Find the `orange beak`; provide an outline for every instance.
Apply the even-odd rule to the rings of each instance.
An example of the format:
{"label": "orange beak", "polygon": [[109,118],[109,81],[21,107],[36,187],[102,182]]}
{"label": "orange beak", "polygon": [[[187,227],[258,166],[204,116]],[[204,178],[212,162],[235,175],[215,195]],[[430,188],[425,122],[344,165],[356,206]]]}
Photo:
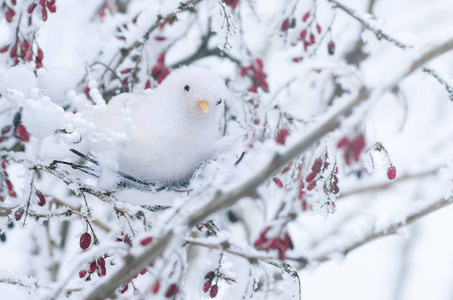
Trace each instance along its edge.
{"label": "orange beak", "polygon": [[208,104],[204,101],[197,101],[198,106],[206,113],[208,113]]}

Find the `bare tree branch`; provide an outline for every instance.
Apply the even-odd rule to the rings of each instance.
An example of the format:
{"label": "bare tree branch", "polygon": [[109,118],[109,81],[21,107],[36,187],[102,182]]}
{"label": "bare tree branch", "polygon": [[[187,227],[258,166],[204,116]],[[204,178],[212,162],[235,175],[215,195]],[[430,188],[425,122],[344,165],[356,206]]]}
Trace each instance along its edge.
{"label": "bare tree branch", "polygon": [[[327,0],[328,2],[333,3],[336,7],[340,9],[362,24],[364,28],[374,33],[379,40],[384,39],[398,47],[404,50],[413,47],[410,45],[408,45],[399,41],[395,38],[379,29],[374,27],[364,18],[358,14],[355,10],[348,7],[336,0]],[[449,95],[449,99],[453,101],[453,87],[448,84],[443,78],[441,78],[435,70],[427,66],[423,66],[423,71],[431,75],[441,84],[445,87]],[[371,0],[368,9],[371,14],[370,8],[372,8],[374,4],[374,0]],[[361,41],[358,41],[357,47],[361,50]],[[364,54],[360,52],[361,56]],[[351,55],[351,59],[353,59]]]}
{"label": "bare tree branch", "polygon": [[[425,216],[447,206],[453,203],[453,197],[449,197],[448,199],[442,199],[435,202],[420,211],[407,216],[405,220],[391,225],[387,228],[378,232],[369,235],[360,240],[355,242],[350,245],[339,251],[335,251],[335,253],[341,253],[345,255],[363,245],[373,241],[380,238],[396,233],[397,230],[403,227],[411,224]],[[315,258],[311,261],[322,262],[327,261],[331,259],[331,255],[327,254]],[[301,266],[300,270],[306,267],[305,266]]]}
{"label": "bare tree branch", "polygon": [[[253,255],[249,255],[245,253],[231,249],[231,244],[227,242],[221,243],[219,244],[207,243],[196,240],[190,239],[186,239],[186,244],[194,245],[195,246],[199,246],[211,249],[217,249],[236,256],[241,257],[247,260],[251,263],[255,263],[258,260],[275,260],[275,261],[279,260],[278,257],[272,256]],[[286,261],[287,260],[295,261],[302,264],[306,264],[307,262],[306,258],[300,257],[302,258],[296,258],[286,257]]]}

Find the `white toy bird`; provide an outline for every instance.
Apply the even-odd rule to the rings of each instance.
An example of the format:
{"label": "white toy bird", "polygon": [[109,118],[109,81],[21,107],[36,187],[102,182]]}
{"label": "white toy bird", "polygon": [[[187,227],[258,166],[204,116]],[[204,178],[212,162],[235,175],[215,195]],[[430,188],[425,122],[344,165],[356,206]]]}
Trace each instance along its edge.
{"label": "white toy bird", "polygon": [[[227,98],[228,92],[222,79],[209,69],[196,66],[184,66],[170,73],[164,81],[155,89],[146,91],[141,95],[127,93],[116,96],[105,106],[99,106],[87,115],[87,119],[95,125],[95,130],[99,135],[98,141],[90,142],[90,150],[100,162],[102,153],[110,153],[114,152],[118,162],[117,170],[140,179],[167,184],[180,182],[188,179],[202,162],[209,159],[214,155],[215,145],[220,136],[220,129],[221,118],[224,108],[222,102]],[[127,136],[126,140],[121,142],[103,141],[102,137],[113,133]]]}

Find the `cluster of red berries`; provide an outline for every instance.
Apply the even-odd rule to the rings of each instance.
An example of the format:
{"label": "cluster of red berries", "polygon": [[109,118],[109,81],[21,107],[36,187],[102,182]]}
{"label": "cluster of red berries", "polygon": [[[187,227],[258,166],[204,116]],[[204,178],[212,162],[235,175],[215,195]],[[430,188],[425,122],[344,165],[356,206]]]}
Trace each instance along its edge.
{"label": "cluster of red berries", "polygon": [[104,255],[104,257],[101,257],[90,262],[89,265],[88,270],[83,270],[79,271],[79,276],[81,279],[85,279],[85,281],[90,281],[91,279],[92,274],[96,272],[100,278],[101,277],[106,276],[106,265],[105,258],[109,257],[108,255]]}
{"label": "cluster of red berries", "polygon": [[277,236],[271,237],[267,237],[267,233],[270,231],[271,227],[269,226],[264,229],[260,234],[259,238],[254,242],[254,248],[265,250],[265,251],[276,250],[278,251],[278,257],[281,261],[285,259],[285,254],[288,249],[294,249],[293,243],[289,234],[287,231],[283,231]]}
{"label": "cluster of red berries", "polygon": [[107,14],[108,11],[112,17],[114,14],[114,6],[108,1],[104,1],[104,2],[99,9],[97,13],[100,20],[103,21]]}
{"label": "cluster of red berries", "polygon": [[351,139],[345,136],[339,140],[337,144],[337,148],[343,150],[343,157],[346,165],[351,165],[352,161],[359,162],[360,156],[366,145],[365,137],[362,132],[358,134],[358,135]]}
{"label": "cluster of red berries", "polygon": [[[4,201],[3,191],[5,186],[6,188],[9,196],[16,199],[17,195],[15,191],[14,192],[14,187],[12,183],[9,179],[9,175],[6,171],[7,161],[2,159],[1,164],[1,177],[0,194],[0,201]],[[23,211],[20,215],[19,219],[20,219],[23,213]]]}
{"label": "cluster of red berries", "polygon": [[[52,13],[55,13],[56,11],[56,6],[55,4],[56,0],[39,0],[39,6],[41,6],[41,17],[43,21],[47,21],[48,15],[47,9],[48,10]],[[34,3],[30,4],[27,10],[29,14],[32,14],[35,9],[38,5],[38,3]]]}
{"label": "cluster of red berries", "polygon": [[258,59],[257,59],[250,65],[246,67],[241,67],[240,71],[240,75],[243,77],[247,75],[252,79],[252,86],[247,89],[249,90],[247,91],[256,93],[258,88],[262,88],[265,92],[269,92],[269,89],[267,81],[266,82],[267,75],[264,71],[264,67],[263,60],[259,58]]}
{"label": "cluster of red berries", "polygon": [[155,80],[159,83],[161,83],[170,72],[171,71],[167,68],[166,68],[164,63],[165,59],[165,51],[158,56],[157,63],[156,65],[152,67],[151,72],[151,74]]}
{"label": "cluster of red berries", "polygon": [[210,291],[209,292],[210,297],[212,298],[216,297],[216,296],[218,292],[218,285],[216,284],[212,285],[213,280],[217,277],[214,271],[210,271],[205,275],[205,279],[207,279],[203,286],[203,291],[206,292]]}
{"label": "cluster of red berries", "polygon": [[21,61],[27,62],[31,62],[34,57],[35,61],[37,70],[42,67],[43,53],[42,49],[38,48],[36,54],[33,51],[30,41],[24,39],[24,40],[17,39],[16,42],[10,45],[3,46],[0,50],[0,53],[6,53],[9,49],[9,56],[14,60],[15,66]]}
{"label": "cluster of red berries", "polygon": [[121,236],[116,238],[117,243],[118,242],[122,242],[126,244],[131,247],[132,247],[132,240],[129,234],[125,234],[122,230],[121,235]]}
{"label": "cluster of red berries", "polygon": [[[117,26],[116,30],[118,33],[118,35],[116,37],[120,40],[126,41],[124,40],[126,40],[125,36],[122,35],[124,29],[125,30],[129,30],[128,25],[127,23],[123,23],[121,26]],[[138,15],[132,19],[132,24],[136,24],[137,23]],[[113,16],[113,11],[111,11],[111,12]]]}
{"label": "cluster of red berries", "polygon": [[[310,11],[302,15],[302,22],[308,24],[299,32],[299,41],[303,42],[304,51],[307,52],[308,48],[316,43],[316,37],[322,33],[322,28],[320,24],[313,22],[316,20]],[[285,18],[282,23],[280,29],[281,32],[287,32],[291,28],[296,28],[296,18]],[[327,46],[329,55],[333,55],[335,52],[335,43],[332,41],[330,41]],[[302,61],[303,57],[296,57],[292,59],[294,62],[298,62]],[[293,43],[294,47],[297,43]]]}

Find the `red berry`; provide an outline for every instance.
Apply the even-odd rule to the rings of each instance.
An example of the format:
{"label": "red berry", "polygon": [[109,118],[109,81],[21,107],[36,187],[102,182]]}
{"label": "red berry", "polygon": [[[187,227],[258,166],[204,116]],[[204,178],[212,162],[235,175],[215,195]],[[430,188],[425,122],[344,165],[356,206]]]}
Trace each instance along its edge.
{"label": "red berry", "polygon": [[299,187],[298,199],[301,200],[303,199],[305,195],[304,186],[303,182],[301,180]]}
{"label": "red berry", "polygon": [[239,0],[222,0],[222,2],[223,2],[227,5],[229,6],[234,10],[238,4]]}
{"label": "red berry", "polygon": [[322,30],[320,25],[318,23],[316,26],[318,34],[322,34],[321,33]]}
{"label": "red berry", "polygon": [[331,40],[328,44],[328,51],[329,55],[334,55],[335,51],[335,43],[332,41]]}
{"label": "red berry", "polygon": [[272,239],[270,244],[269,245],[269,249],[279,249],[281,242],[282,241],[278,238],[276,237]]}
{"label": "red berry", "polygon": [[32,62],[33,56],[33,51],[32,53],[31,49],[27,51],[25,55],[25,59],[30,62],[31,60]]}
{"label": "red berry", "polygon": [[322,165],[322,160],[318,158],[314,161],[312,168],[312,171],[315,173],[319,173]]}
{"label": "red berry", "polygon": [[256,248],[260,248],[261,247],[268,242],[268,239],[266,238],[261,238],[257,239],[254,243],[254,247]]}
{"label": "red berry", "polygon": [[38,60],[36,60],[36,69],[42,68],[43,66],[43,65],[42,61]]}
{"label": "red berry", "polygon": [[210,290],[212,282],[213,281],[209,280],[205,282],[203,287],[203,291],[205,292],[208,292]]}
{"label": "red berry", "polygon": [[305,22],[308,20],[308,19],[310,15],[310,12],[307,12],[303,17],[302,19],[304,23]]}
{"label": "red berry", "polygon": [[17,211],[16,209],[15,215],[14,213],[15,219],[17,221],[19,221],[22,217],[25,211],[26,210],[22,207],[20,207]]}
{"label": "red berry", "polygon": [[79,271],[79,276],[80,278],[84,278],[86,276],[87,272],[86,270],[81,270],[83,271]]}
{"label": "red berry", "polygon": [[350,148],[353,154],[354,159],[355,161],[359,161],[360,155],[363,149],[365,148],[366,144],[365,138],[363,134],[359,134],[357,137],[350,142]]}
{"label": "red berry", "polygon": [[42,10],[42,19],[43,21],[47,21],[47,11],[45,7],[43,7]]}
{"label": "red berry", "polygon": [[301,31],[300,34],[300,38],[303,40],[305,40],[305,38],[307,35],[307,30],[305,29]]}
{"label": "red berry", "polygon": [[15,137],[22,141],[28,141],[29,139],[29,135],[26,130],[23,124],[21,122],[17,127],[15,133],[14,132]]}
{"label": "red berry", "polygon": [[216,296],[218,292],[218,287],[219,286],[215,285],[211,287],[210,293],[210,297],[212,298],[216,297]]}
{"label": "red berry", "polygon": [[41,48],[38,48],[37,54],[37,58],[40,62],[43,58],[43,52]]}
{"label": "red berry", "polygon": [[46,200],[43,194],[38,190],[36,190],[36,195],[38,198],[38,205],[43,206],[46,204]]}
{"label": "red berry", "polygon": [[315,173],[311,172],[313,173],[308,174],[306,178],[306,182],[310,182],[316,177],[316,173]]}
{"label": "red berry", "polygon": [[305,211],[308,209],[308,205],[306,201],[303,201],[302,204],[302,210]]}
{"label": "red berry", "polygon": [[9,47],[9,45],[8,45],[6,46],[5,46],[1,48],[0,49],[0,53],[4,53],[8,51]]}
{"label": "red berry", "polygon": [[17,57],[17,46],[16,44],[12,46],[10,50],[10,57],[13,58]]}
{"label": "red berry", "polygon": [[342,148],[349,142],[347,137],[344,137],[340,139],[337,144],[337,148],[340,148],[338,149]]}
{"label": "red berry", "polygon": [[274,176],[273,180],[276,185],[280,188],[283,188],[283,184],[281,180],[279,178],[275,177]]}
{"label": "red berry", "polygon": [[149,244],[153,241],[153,237],[149,237],[142,239],[140,242],[141,245],[144,246],[148,245]]}
{"label": "red berry", "polygon": [[387,172],[387,176],[389,180],[392,180],[396,178],[396,168],[392,165],[388,168]]}
{"label": "red berry", "polygon": [[30,15],[32,12],[33,12],[37,5],[36,3],[33,3],[29,5],[27,10]]}
{"label": "red berry", "polygon": [[177,293],[178,293],[179,289],[177,285],[175,284],[173,284],[169,286],[165,294],[166,299],[171,297]]}
{"label": "red berry", "polygon": [[90,234],[86,232],[87,233],[83,233],[80,238],[80,247],[85,250],[85,249],[89,248],[89,247],[91,243],[91,236]]}
{"label": "red berry", "polygon": [[[12,191],[13,190],[13,186],[10,180],[9,179],[5,179],[5,182],[7,186],[8,191]],[[7,174],[6,172],[3,173]]]}
{"label": "red berry", "polygon": [[16,0],[11,0],[12,5],[15,6],[16,4]]}
{"label": "red berry", "polygon": [[259,59],[256,59],[256,63],[257,63],[259,69],[262,70],[264,66],[263,60],[261,58],[257,58]]}
{"label": "red berry", "polygon": [[163,36],[156,36],[155,39],[157,41],[164,41],[165,39],[165,37]]}
{"label": "red berry", "polygon": [[152,289],[153,294],[157,294],[159,292],[160,286],[160,281],[157,281],[153,284]]}
{"label": "red berry", "polygon": [[310,34],[310,44],[314,44],[315,42],[315,36],[312,34]]}
{"label": "red berry", "polygon": [[97,268],[97,266],[96,261],[94,261],[90,263],[90,266],[88,272],[91,274],[95,272]]}
{"label": "red berry", "polygon": [[307,190],[309,190],[309,191],[314,189],[316,186],[316,182],[317,181],[313,180],[309,182],[307,186]]}
{"label": "red berry", "polygon": [[339,189],[336,183],[332,183],[331,186],[330,190],[333,194],[337,194],[339,191]]}
{"label": "red berry", "polygon": [[151,81],[149,80],[147,80],[145,84],[145,89],[150,89],[151,87]]}
{"label": "red berry", "polygon": [[170,70],[166,68],[164,69],[163,70],[159,75],[158,74],[156,81],[157,79],[158,83],[161,83],[170,72]]}
{"label": "red berry", "polygon": [[128,68],[124,69],[119,73],[124,74],[130,73],[132,69],[131,68]]}
{"label": "red berry", "polygon": [[128,290],[128,285],[129,281],[124,287],[124,288],[120,290],[120,293],[123,294]]}
{"label": "red berry", "polygon": [[283,32],[289,31],[288,30],[291,24],[291,22],[288,18],[284,20],[281,26],[281,29],[279,29]]}
{"label": "red berry", "polygon": [[13,9],[9,8],[7,12],[6,11],[5,15],[7,22],[12,22],[12,20],[16,13],[15,12]]}
{"label": "red berry", "polygon": [[52,5],[49,1],[49,3],[47,3],[47,7],[51,13],[55,13],[56,11],[56,7],[53,3]]}
{"label": "red berry", "polygon": [[160,53],[157,60],[158,64],[164,65],[163,64],[165,59],[165,55],[166,53],[164,52],[162,53]]}

